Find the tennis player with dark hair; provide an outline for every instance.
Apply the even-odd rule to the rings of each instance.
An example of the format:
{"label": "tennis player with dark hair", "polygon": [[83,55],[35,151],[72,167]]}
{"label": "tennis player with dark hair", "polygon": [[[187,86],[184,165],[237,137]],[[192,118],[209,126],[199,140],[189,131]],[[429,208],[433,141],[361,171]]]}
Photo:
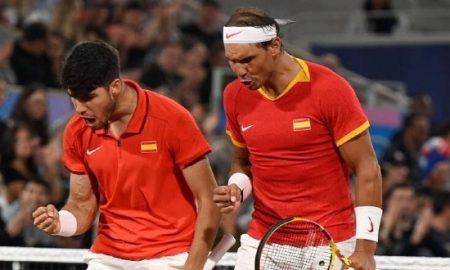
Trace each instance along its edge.
{"label": "tennis player with dark hair", "polygon": [[106,269],[171,269],[171,263],[185,265],[183,269],[202,269],[215,236],[220,216],[219,210],[212,200],[215,181],[206,156],[210,149],[191,116],[182,106],[171,100],[153,92],[141,89],[134,81],[120,79],[118,51],[104,42],[82,42],[74,47],[65,61],[62,74],[62,85],[72,99],[76,113],[65,128],[63,144],[63,162],[71,172],[69,198],[63,209],[58,212],[53,205],[39,207],[33,214],[35,225],[47,233],[68,237],[85,233],[92,225],[99,209],[100,214],[97,237],[86,258],[89,270]]}
{"label": "tennis player with dark hair", "polygon": [[[354,269],[375,270],[374,256],[381,216],[381,172],[368,134],[369,123],[351,86],[342,78],[327,68],[292,56],[284,51],[277,21],[259,9],[253,8],[239,8],[231,17],[224,28],[223,35],[226,56],[233,71],[238,78],[226,86],[224,93],[224,106],[227,121],[226,130],[234,145],[234,158],[228,186],[221,186],[215,189],[214,200],[224,214],[235,211],[240,207],[241,198],[253,193],[254,209],[247,234],[242,235],[236,269],[254,269],[254,259],[259,241],[270,226],[280,219],[295,216],[311,219],[325,227],[331,234],[342,253],[350,257]],[[356,176],[356,208],[353,204],[349,181],[349,172]],[[341,265],[337,263],[333,269],[340,269]]]}

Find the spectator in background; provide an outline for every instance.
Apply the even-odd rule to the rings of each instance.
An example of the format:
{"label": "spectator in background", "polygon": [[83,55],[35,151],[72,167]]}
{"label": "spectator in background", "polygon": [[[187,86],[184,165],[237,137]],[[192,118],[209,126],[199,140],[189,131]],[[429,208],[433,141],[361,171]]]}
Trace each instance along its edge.
{"label": "spectator in background", "polygon": [[[48,203],[49,187],[45,181],[34,179],[30,179],[25,185],[18,199],[11,203],[11,204],[8,208],[1,212],[0,235],[0,245],[13,246],[42,247],[50,247],[54,239],[47,234],[41,231],[33,225],[32,212],[40,205]],[[5,226],[2,234],[1,222]]]}
{"label": "spectator in background", "polygon": [[435,256],[444,257],[450,257],[450,192],[446,191],[439,194],[433,198],[433,205],[434,215],[432,219],[430,233],[435,240],[436,238],[436,251],[434,254]]}
{"label": "spectator in background", "polygon": [[33,160],[34,151],[35,147],[32,145],[32,141],[30,131],[24,124],[16,123],[12,128],[8,129],[4,136],[1,149],[2,151],[2,156],[0,169],[3,176],[6,187],[6,202],[9,204],[18,198],[26,182],[30,179],[34,179],[38,178],[38,174],[37,167]]}
{"label": "spectator in background", "polygon": [[107,28],[109,39],[113,46],[117,47],[120,53],[122,69],[133,76],[138,77],[138,69],[142,68],[144,58],[148,51],[158,47],[170,41],[175,41],[178,34],[175,23],[175,17],[180,7],[180,1],[166,2],[168,1],[154,1],[149,4],[142,1],[133,0],[125,3],[122,9],[121,15],[117,17],[119,20]]}
{"label": "spectator in background", "polygon": [[425,115],[431,118],[433,114],[433,102],[431,97],[427,94],[422,94],[414,96],[411,98],[410,109],[410,113],[413,114]]}
{"label": "spectator in background", "polygon": [[142,84],[167,96],[173,96],[173,92],[177,85],[181,82],[182,78],[177,71],[182,62],[183,50],[182,46],[176,42],[172,42],[167,44],[162,48],[154,61],[150,59],[143,69],[140,81]]}
{"label": "spectator in background", "polygon": [[405,155],[400,151],[396,151],[389,155],[382,165],[382,173],[383,177],[382,178],[383,182],[382,186],[383,192],[383,196],[388,191],[395,185],[399,183],[405,183],[410,181],[409,177],[409,170]]}
{"label": "spectator in background", "polygon": [[[0,80],[0,108],[1,108],[6,98],[7,92],[7,84],[5,80],[1,79]],[[8,127],[8,121],[0,118],[0,144],[3,140],[3,137]],[[0,153],[0,162],[1,160],[1,151]]]}
{"label": "spectator in background", "polygon": [[[49,35],[48,45],[46,49],[46,52],[50,60],[51,64],[52,73],[53,73],[56,79],[59,79],[62,68],[62,64],[66,53],[66,47],[67,41],[63,34],[57,31],[52,31]],[[57,85],[59,88],[59,81]]]}
{"label": "spectator in background", "polygon": [[20,94],[11,113],[11,117],[15,122],[19,122],[27,125],[31,133],[33,145],[38,146],[46,145],[49,139],[49,129],[47,105],[47,94],[44,86],[39,84],[31,84],[26,86]]}
{"label": "spectator in background", "polygon": [[214,44],[218,43],[222,43],[222,23],[220,19],[221,16],[220,11],[220,4],[215,0],[202,0],[199,8],[198,13],[197,20],[193,22],[189,23],[185,25],[181,25],[180,28],[185,38],[189,40],[189,39],[202,42],[208,48],[212,48]]}
{"label": "spectator in background", "polygon": [[[385,209],[382,220],[379,243],[379,247],[377,251],[378,255],[401,256],[432,256],[432,253],[437,244],[429,232],[432,218],[432,205],[429,203],[420,203],[419,197],[417,196],[413,185],[406,183],[400,183],[393,186],[387,193],[385,199]],[[422,202],[429,202],[429,200],[422,200]]]}
{"label": "spectator in background", "polygon": [[389,160],[396,159],[392,157],[395,153],[400,152],[404,155],[406,163],[410,172],[408,177],[415,183],[419,183],[422,175],[419,163],[419,152],[423,144],[428,137],[430,130],[430,125],[429,118],[424,115],[408,115],[405,119],[398,133],[394,135],[391,143],[386,150],[382,159],[383,163]]}
{"label": "spectator in background", "polygon": [[57,31],[63,34],[67,40],[71,43],[75,42],[79,34],[81,21],[81,16],[84,6],[84,1],[76,0],[66,0],[62,1],[58,1],[54,7],[53,16],[51,20],[50,26],[53,31]]}
{"label": "spectator in background", "polygon": [[421,184],[424,191],[432,195],[434,195],[450,188],[450,121],[442,127],[437,136],[431,138],[425,142],[420,151],[420,164],[422,168],[422,179]]}
{"label": "spectator in background", "polygon": [[0,79],[10,84],[14,84],[17,82],[17,78],[10,64],[10,59],[13,51],[14,41],[14,36],[12,32],[4,27],[0,27]]}
{"label": "spectator in background", "polygon": [[84,27],[83,28],[78,38],[78,42],[85,41],[98,41],[96,40],[108,41],[108,37],[106,31],[100,26],[92,24],[89,24]]}
{"label": "spectator in background", "polygon": [[27,24],[23,31],[23,37],[14,44],[14,51],[11,58],[11,65],[18,79],[17,84],[24,85],[34,82],[40,83],[50,87],[55,87],[58,85],[56,75],[52,72],[51,63],[46,53],[48,42],[48,30],[46,25],[39,22]]}
{"label": "spectator in background", "polygon": [[393,33],[398,23],[397,17],[393,10],[393,9],[389,0],[366,0],[363,9],[366,14],[366,18],[367,28],[368,32],[376,34],[389,34]]}
{"label": "spectator in background", "polygon": [[[205,88],[210,91],[210,85],[204,85],[204,83],[207,73],[205,66],[208,59],[208,50],[204,44],[198,41],[188,45],[183,55],[183,60],[177,70],[178,74],[182,77],[182,80],[175,90],[175,99],[185,107],[189,109],[196,119],[199,120],[204,113],[201,103],[200,94],[204,87]],[[194,114],[194,110],[198,110],[198,112]],[[194,109],[195,106],[198,109]]]}

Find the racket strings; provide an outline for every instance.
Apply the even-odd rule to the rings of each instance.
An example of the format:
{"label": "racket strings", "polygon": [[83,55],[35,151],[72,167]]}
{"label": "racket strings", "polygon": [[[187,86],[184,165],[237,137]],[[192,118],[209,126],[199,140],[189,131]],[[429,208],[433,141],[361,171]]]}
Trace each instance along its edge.
{"label": "racket strings", "polygon": [[302,270],[329,269],[331,256],[331,250],[329,246],[329,240],[320,229],[316,225],[303,222],[292,222],[284,225],[275,230],[267,240],[261,254],[260,265],[260,269],[269,270],[282,270],[298,269]]}

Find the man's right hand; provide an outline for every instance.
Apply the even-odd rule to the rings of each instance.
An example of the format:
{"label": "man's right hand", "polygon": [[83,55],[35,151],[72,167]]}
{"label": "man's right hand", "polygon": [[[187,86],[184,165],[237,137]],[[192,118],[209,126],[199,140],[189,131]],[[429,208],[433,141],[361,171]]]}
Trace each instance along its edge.
{"label": "man's right hand", "polygon": [[34,211],[32,215],[34,220],[33,224],[41,230],[50,234],[56,234],[60,232],[61,228],[58,211],[53,204],[48,204],[47,206],[43,206],[39,207]]}
{"label": "man's right hand", "polygon": [[220,186],[215,188],[214,191],[213,200],[222,213],[230,213],[240,208],[242,195],[240,188],[236,184],[232,184],[228,186]]}

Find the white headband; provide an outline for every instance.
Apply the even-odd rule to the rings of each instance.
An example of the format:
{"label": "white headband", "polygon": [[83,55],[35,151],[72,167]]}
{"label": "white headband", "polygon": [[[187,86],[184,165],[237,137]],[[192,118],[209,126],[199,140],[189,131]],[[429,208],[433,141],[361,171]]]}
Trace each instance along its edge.
{"label": "white headband", "polygon": [[245,27],[223,27],[223,41],[225,44],[230,43],[258,43],[267,41],[271,40],[277,36],[276,29],[275,25],[268,25],[270,26],[256,27],[247,26]]}

